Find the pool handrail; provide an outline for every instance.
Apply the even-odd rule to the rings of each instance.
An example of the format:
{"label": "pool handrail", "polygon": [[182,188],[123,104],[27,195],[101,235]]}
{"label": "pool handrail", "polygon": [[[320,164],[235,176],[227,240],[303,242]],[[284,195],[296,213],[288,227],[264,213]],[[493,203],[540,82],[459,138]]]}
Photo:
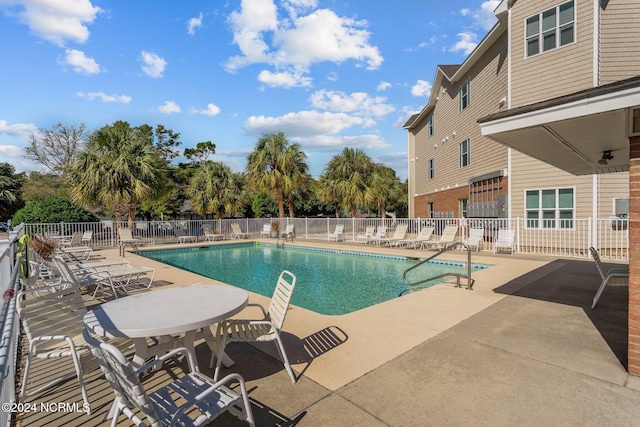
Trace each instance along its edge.
{"label": "pool handrail", "polygon": [[[471,270],[472,266],[471,259],[471,250],[469,245],[463,242],[455,242],[447,246],[446,246],[430,257],[407,269],[403,274],[403,280],[407,286],[411,287],[443,277],[454,276],[457,278],[457,283],[456,287],[461,287],[460,279],[463,277],[467,277],[467,289],[472,291],[474,280],[471,276]],[[415,282],[409,282],[406,275],[411,271],[427,263],[431,260],[448,251],[459,246],[461,246],[467,250],[467,274],[453,273],[445,273]]]}

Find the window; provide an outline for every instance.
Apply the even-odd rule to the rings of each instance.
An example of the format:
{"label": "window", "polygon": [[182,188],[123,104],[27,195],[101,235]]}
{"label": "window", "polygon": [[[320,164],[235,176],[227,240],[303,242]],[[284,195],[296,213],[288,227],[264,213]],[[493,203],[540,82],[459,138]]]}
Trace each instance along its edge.
{"label": "window", "polygon": [[427,132],[429,137],[431,137],[434,133],[434,116],[435,115],[431,114],[427,122]]}
{"label": "window", "polygon": [[572,229],[575,210],[574,195],[574,188],[562,188],[558,189],[526,190],[525,197],[527,228],[562,229]]}
{"label": "window", "polygon": [[460,111],[463,111],[469,105],[470,101],[470,85],[468,80],[461,84],[461,85],[459,89],[460,109]]}
{"label": "window", "polygon": [[468,204],[468,199],[466,198],[459,200],[460,206],[460,212],[461,218],[467,218],[468,216],[468,212],[467,208]]}
{"label": "window", "polygon": [[574,2],[573,0],[530,17],[526,21],[526,56],[529,57],[573,43],[575,40],[575,13]]}
{"label": "window", "polygon": [[435,161],[435,159],[433,158],[428,161],[428,179],[434,179],[435,175],[434,165]]}
{"label": "window", "polygon": [[467,167],[470,163],[470,139],[466,139],[460,143],[460,152],[459,157],[460,155],[459,162],[460,168]]}
{"label": "window", "polygon": [[434,207],[434,203],[432,202],[428,202],[428,210],[429,218],[434,218],[435,211]]}

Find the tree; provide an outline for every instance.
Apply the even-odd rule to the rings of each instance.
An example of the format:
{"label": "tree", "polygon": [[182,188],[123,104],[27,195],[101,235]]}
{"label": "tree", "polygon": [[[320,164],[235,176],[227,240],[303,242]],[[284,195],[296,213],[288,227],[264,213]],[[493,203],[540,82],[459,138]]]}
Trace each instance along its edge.
{"label": "tree", "polygon": [[243,193],[241,186],[241,180],[238,175],[233,173],[229,167],[219,162],[208,161],[196,171],[187,190],[187,195],[195,212],[203,216],[208,213],[212,213],[218,218],[233,215],[242,212],[244,208]]}
{"label": "tree", "polygon": [[11,217],[17,210],[23,206],[21,195],[22,195],[22,186],[23,176],[20,174],[15,174],[15,170],[13,166],[8,163],[0,163],[0,219],[5,219]]}
{"label": "tree", "polygon": [[63,222],[67,223],[88,222],[95,222],[99,220],[94,214],[64,198],[55,196],[56,197],[49,197],[30,203],[15,213],[11,222],[16,224],[23,223],[58,223]]}
{"label": "tree", "polygon": [[195,166],[203,165],[207,162],[209,155],[215,154],[216,145],[210,141],[205,141],[203,142],[198,142],[195,149],[187,148],[184,151],[184,155],[187,159],[191,160]]}
{"label": "tree", "polygon": [[308,172],[308,166],[306,162],[306,154],[302,152],[297,144],[293,144],[286,150],[285,155],[289,158],[287,167],[285,170],[285,176],[283,189],[288,201],[289,215],[292,219],[295,215],[295,201],[303,199],[308,192],[311,178]]}
{"label": "tree", "polygon": [[43,173],[32,171],[26,177],[24,181],[23,188],[22,198],[26,204],[48,197],[59,196],[65,198],[69,197],[67,187],[64,179],[61,175],[57,175],[53,173]]}
{"label": "tree", "polygon": [[82,203],[98,204],[111,209],[116,213],[116,220],[122,220],[119,207],[126,207],[130,228],[135,220],[137,204],[142,201],[151,199],[164,189],[166,174],[166,159],[161,156],[161,151],[155,147],[152,140],[130,127],[128,123],[119,121],[110,126],[106,126],[93,133],[90,137],[85,151],[79,154],[70,171],[72,185],[71,194],[73,200]]}
{"label": "tree", "polygon": [[280,218],[284,217],[284,200],[285,192],[294,187],[289,170],[306,168],[306,155],[301,152],[299,144],[290,144],[283,132],[270,132],[262,134],[253,151],[247,156],[247,171],[248,179],[259,189],[274,192],[277,198]]}
{"label": "tree", "polygon": [[373,200],[377,203],[378,213],[384,219],[386,215],[386,208],[387,204],[396,202],[402,195],[399,178],[397,178],[394,170],[382,165],[376,165],[372,175],[370,190]]}
{"label": "tree", "polygon": [[38,134],[32,134],[28,145],[25,150],[26,154],[25,157],[43,165],[48,170],[55,174],[65,176],[68,170],[73,163],[78,153],[82,150],[86,136],[86,129],[85,124],[64,126],[59,122],[54,124],[51,129],[40,128]]}
{"label": "tree", "polygon": [[329,162],[320,180],[321,193],[328,198],[322,200],[328,203],[333,203],[339,200],[351,213],[352,217],[356,217],[356,208],[358,204],[367,204],[373,201],[370,186],[371,175],[374,168],[374,165],[370,158],[363,150],[346,147],[342,153],[333,157]]}

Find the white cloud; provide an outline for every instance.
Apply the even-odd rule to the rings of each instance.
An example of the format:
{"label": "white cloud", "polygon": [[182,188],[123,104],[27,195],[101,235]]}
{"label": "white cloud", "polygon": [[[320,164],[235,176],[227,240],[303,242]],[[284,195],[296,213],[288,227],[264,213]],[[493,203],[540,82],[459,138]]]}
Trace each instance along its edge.
{"label": "white cloud", "polygon": [[306,87],[311,86],[312,78],[303,76],[302,72],[278,72],[274,73],[268,70],[264,70],[259,73],[258,78],[259,81],[271,87],[284,87],[288,88],[295,87]]}
{"label": "white cloud", "polygon": [[377,91],[384,91],[392,87],[391,83],[383,81],[379,83],[379,84],[377,87]]}
{"label": "white cloud", "polygon": [[364,135],[350,136],[328,135],[323,135],[308,137],[291,137],[294,140],[307,150],[336,152],[334,151],[340,151],[343,147],[360,148],[364,150],[385,149],[391,146],[378,135],[372,134],[362,134]]}
{"label": "white cloud", "polygon": [[156,54],[151,52],[141,51],[141,56],[143,63],[142,69],[145,74],[151,77],[156,78],[160,78],[162,77],[168,63],[164,59],[160,57]]}
{"label": "white cloud", "polygon": [[177,113],[181,112],[181,108],[173,101],[165,101],[164,105],[157,107],[157,110],[162,113],[167,114]]}
{"label": "white cloud", "polygon": [[187,28],[188,34],[193,35],[195,35],[195,31],[196,29],[201,27],[202,25],[203,12],[200,12],[198,17],[189,19],[189,20],[187,24]]}
{"label": "white cloud", "polygon": [[452,52],[458,52],[462,51],[465,55],[469,55],[475,48],[478,44],[477,39],[478,38],[476,34],[471,32],[466,32],[458,33],[457,36],[459,40],[454,46],[449,49]]}
{"label": "white cloud", "polygon": [[221,111],[221,109],[216,105],[212,103],[208,103],[206,109],[204,110],[198,110],[194,108],[191,112],[195,114],[200,114],[210,116],[212,117],[218,115]]}
{"label": "white cloud", "polygon": [[480,9],[473,12],[473,16],[476,23],[478,25],[486,31],[490,30],[494,26],[497,21],[494,11],[498,6],[502,0],[489,0],[483,2]]}
{"label": "white cloud", "polygon": [[11,158],[18,158],[24,155],[22,148],[14,145],[0,145],[0,155],[4,157]]}
{"label": "white cloud", "polygon": [[460,12],[462,16],[467,16],[471,13],[470,9],[466,8],[462,8]]}
{"label": "white cloud", "polygon": [[84,52],[78,50],[72,49],[66,49],[64,59],[59,61],[61,64],[71,66],[75,72],[88,75],[100,73],[100,65],[92,58],[86,57]]}
{"label": "white cloud", "polygon": [[263,63],[272,65],[281,70],[293,69],[297,72],[306,72],[312,64],[325,61],[339,63],[351,59],[366,64],[368,69],[378,69],[383,60],[378,48],[368,43],[370,34],[366,29],[367,21],[339,17],[333,11],[326,9],[318,9],[304,16],[298,16],[298,12],[317,7],[316,0],[290,0],[284,3],[285,10],[289,12],[289,17],[279,21],[277,8],[272,0],[242,0],[240,12],[232,12],[229,19],[235,42],[242,54],[230,58],[225,65],[226,69],[231,72],[253,63]]}
{"label": "white cloud", "polygon": [[411,90],[411,94],[415,97],[420,97],[424,96],[427,97],[430,95],[432,87],[431,83],[423,80],[418,80],[414,86],[412,86]]}
{"label": "white cloud", "polygon": [[105,103],[128,103],[132,101],[132,97],[124,95],[108,95],[103,92],[90,92],[86,93],[82,92],[78,92],[77,96],[81,98],[86,98],[91,101],[95,99],[99,99]]}
{"label": "white cloud", "polygon": [[356,92],[348,95],[340,91],[335,91],[319,90],[311,95],[310,100],[313,107],[340,113],[351,113],[363,116],[373,116],[380,117],[388,114],[394,111],[394,107],[385,103],[388,98],[382,97],[372,97],[363,92]]}
{"label": "white cloud", "polygon": [[16,5],[20,8],[19,11],[7,10],[6,14],[15,16],[22,23],[28,26],[32,33],[62,48],[68,40],[78,43],[85,43],[88,39],[90,34],[86,24],[92,24],[98,13],[103,12],[99,6],[93,6],[90,0],[76,0],[72,1],[52,0],[5,0],[0,3],[11,6]]}
{"label": "white cloud", "polygon": [[289,113],[279,117],[252,116],[247,119],[244,125],[247,132],[254,134],[260,134],[264,132],[283,131],[288,135],[292,137],[306,137],[335,134],[341,131],[354,126],[359,126],[368,127],[374,124],[372,120],[360,117],[351,116],[347,114],[341,113],[322,112],[314,111],[301,111],[294,113]]}
{"label": "white cloud", "polygon": [[25,123],[8,124],[6,120],[0,120],[0,134],[6,134],[10,136],[14,136],[22,138],[29,138],[33,134],[38,134],[38,129],[35,124],[23,124]]}

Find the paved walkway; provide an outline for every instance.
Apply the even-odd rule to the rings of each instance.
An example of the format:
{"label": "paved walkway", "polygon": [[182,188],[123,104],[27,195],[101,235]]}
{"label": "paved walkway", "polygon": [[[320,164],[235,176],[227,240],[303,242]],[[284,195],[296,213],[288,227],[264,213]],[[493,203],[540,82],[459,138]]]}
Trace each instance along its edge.
{"label": "paved walkway", "polygon": [[[626,374],[627,320],[627,288],[608,288],[595,311],[588,308],[600,281],[592,261],[541,258],[533,260],[513,256],[487,257],[474,255],[474,263],[490,260],[496,265],[477,274],[473,292],[446,283],[369,309],[362,310],[351,316],[319,316],[294,306],[285,323],[285,345],[300,379],[293,385],[280,361],[263,353],[276,354],[271,344],[257,348],[244,344],[229,344],[228,353],[238,363],[230,369],[246,378],[258,426],[596,426],[640,426],[640,378]],[[45,417],[29,414],[22,425],[98,425],[112,398],[103,378],[94,372],[87,377],[94,415]],[[158,264],[157,286],[170,286],[203,279],[181,272]],[[208,366],[209,351],[202,344],[196,347],[201,367]],[[225,414],[211,425],[243,425]],[[148,265],[153,262],[127,253],[134,265]],[[63,399],[65,394],[58,392],[44,399]],[[265,302],[264,298],[252,295],[251,302]]]}

